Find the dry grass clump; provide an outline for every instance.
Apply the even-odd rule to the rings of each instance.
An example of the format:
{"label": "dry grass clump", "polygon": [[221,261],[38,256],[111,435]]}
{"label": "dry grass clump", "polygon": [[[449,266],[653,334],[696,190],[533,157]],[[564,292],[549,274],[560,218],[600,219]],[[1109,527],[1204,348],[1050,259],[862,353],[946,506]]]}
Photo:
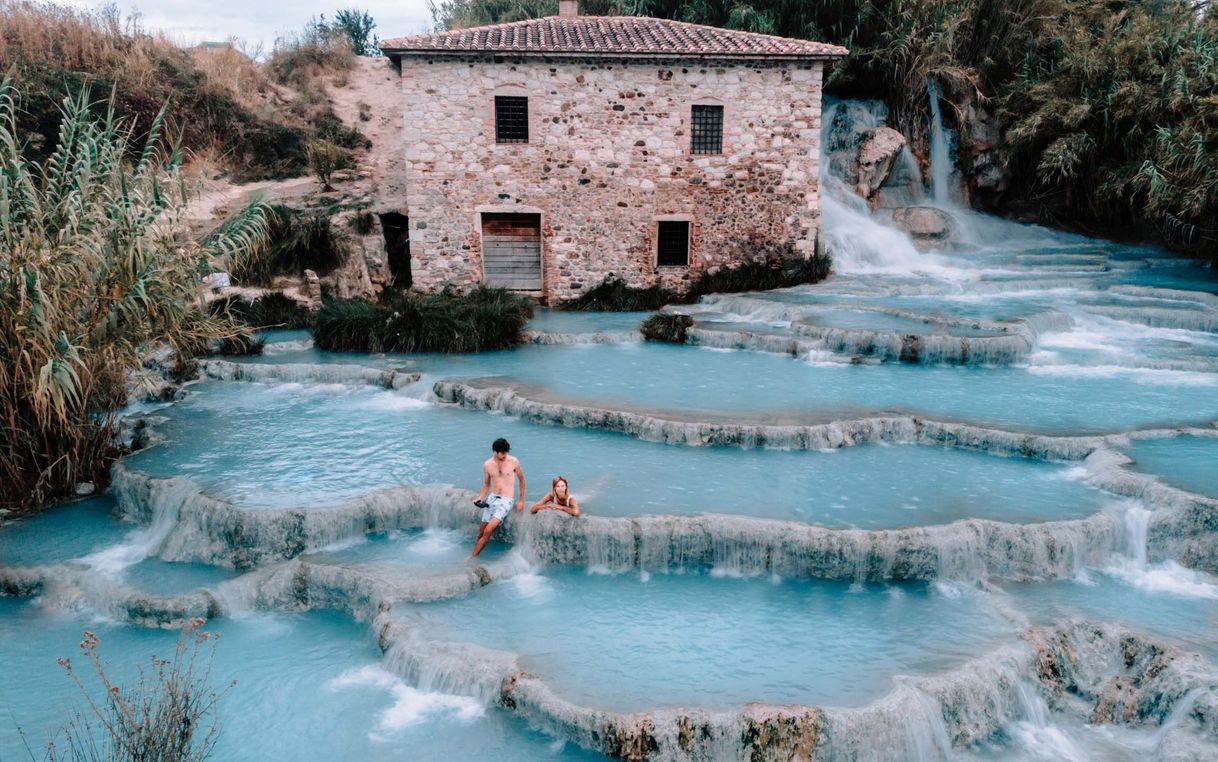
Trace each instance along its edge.
{"label": "dry grass clump", "polygon": [[80,690],[86,709],[74,712],[62,731],[62,742],[51,741],[45,758],[81,762],[201,762],[211,756],[217,737],[217,703],[236,684],[234,680],[218,692],[210,686],[212,665],[219,635],[202,631],[203,619],[192,619],[181,631],[172,659],[151,657],[147,667],[139,667],[136,679],[129,685],[123,685],[110,675],[99,654],[100,639],[93,632],[85,631],[80,647],[97,687],[92,689],[67,657],[57,660]]}
{"label": "dry grass clump", "polygon": [[[14,79],[26,95],[19,126],[29,138],[25,151],[41,159],[49,155],[59,130],[59,102],[86,90],[94,101],[108,100],[118,116],[128,121],[137,134],[146,134],[162,105],[168,104],[165,119],[169,132],[180,135],[183,148],[193,154],[210,155],[238,181],[298,176],[308,171],[306,143],[311,138],[325,139],[349,151],[368,144],[358,131],[344,127],[324,94],[325,80],[317,73],[349,70],[353,57],[340,38],[280,52],[268,70],[233,43],[182,50],[163,36],[146,32],[133,19],[124,19],[113,6],[95,12],[21,0],[0,0],[0,72],[14,71]],[[293,74],[285,80],[300,85],[300,93],[279,84],[278,71]]]}
{"label": "dry grass clump", "polygon": [[267,107],[267,101],[271,96],[271,84],[265,68],[254,60],[258,52],[250,53],[243,50],[239,41],[234,38],[223,43],[200,45],[187,49],[195,65],[211,86],[235,95],[245,105],[254,110]]}

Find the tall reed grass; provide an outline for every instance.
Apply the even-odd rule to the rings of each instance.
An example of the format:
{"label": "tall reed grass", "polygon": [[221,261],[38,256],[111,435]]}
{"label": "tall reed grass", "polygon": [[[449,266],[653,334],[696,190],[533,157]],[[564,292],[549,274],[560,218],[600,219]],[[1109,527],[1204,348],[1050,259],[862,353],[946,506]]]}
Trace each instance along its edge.
{"label": "tall reed grass", "polygon": [[126,400],[125,373],[139,367],[146,352],[161,346],[173,347],[184,357],[241,330],[230,318],[210,314],[204,305],[201,279],[213,260],[241,261],[265,232],[264,207],[257,201],[222,233],[197,243],[184,234],[180,221],[187,190],[180,173],[181,150],[164,138],[164,111],[159,112],[142,139],[106,105],[93,103],[85,92],[61,104],[61,126],[53,152],[41,163],[28,158],[18,121],[19,98],[9,78],[0,83],[0,506],[25,510],[70,493],[78,481],[104,482],[110,461],[116,454],[114,409]]}

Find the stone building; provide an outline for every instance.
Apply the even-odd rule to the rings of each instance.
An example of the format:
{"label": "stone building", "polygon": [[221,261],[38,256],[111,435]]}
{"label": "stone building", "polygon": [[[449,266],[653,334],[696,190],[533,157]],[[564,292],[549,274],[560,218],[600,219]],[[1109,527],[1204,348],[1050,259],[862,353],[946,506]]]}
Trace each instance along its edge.
{"label": "stone building", "polygon": [[575,0],[561,0],[559,16],[388,40],[380,47],[400,67],[405,123],[405,223],[408,227],[410,279],[422,291],[485,282],[534,293],[551,302],[575,298],[613,273],[636,286],[659,284],[678,289],[707,268],[733,264],[759,253],[789,251],[807,257],[819,247],[821,216],[817,184],[823,67],[848,51],[832,45],[650,18],[579,16]]}

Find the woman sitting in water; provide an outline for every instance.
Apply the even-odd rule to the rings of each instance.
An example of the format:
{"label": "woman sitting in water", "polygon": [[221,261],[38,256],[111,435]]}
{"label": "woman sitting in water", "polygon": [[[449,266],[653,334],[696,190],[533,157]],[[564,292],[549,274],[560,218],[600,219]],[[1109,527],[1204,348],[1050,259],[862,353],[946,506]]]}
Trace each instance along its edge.
{"label": "woman sitting in water", "polygon": [[567,480],[561,475],[553,478],[551,491],[536,503],[531,506],[530,512],[534,514],[547,509],[561,511],[576,518],[581,514],[576,498],[570,494]]}

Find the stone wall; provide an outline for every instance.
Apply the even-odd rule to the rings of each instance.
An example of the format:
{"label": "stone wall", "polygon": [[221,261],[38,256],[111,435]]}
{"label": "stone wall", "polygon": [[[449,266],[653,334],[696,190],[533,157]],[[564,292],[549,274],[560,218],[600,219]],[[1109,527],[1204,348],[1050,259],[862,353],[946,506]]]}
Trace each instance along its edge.
{"label": "stone wall", "polygon": [[[641,287],[658,282],[676,289],[706,268],[740,261],[767,244],[789,244],[806,256],[815,250],[821,226],[818,180],[822,63],[759,62],[555,60],[434,57],[404,57],[402,74],[412,270],[415,286],[430,291],[450,283],[465,287],[481,280],[480,215],[485,212],[533,212],[541,215],[545,296],[553,301],[574,298],[612,272]],[[655,241],[658,219],[688,219],[692,225],[689,268],[656,268]],[[724,106],[723,154],[698,156],[690,153],[689,118],[695,103]],[[495,144],[494,95],[529,96],[529,143]]]}

